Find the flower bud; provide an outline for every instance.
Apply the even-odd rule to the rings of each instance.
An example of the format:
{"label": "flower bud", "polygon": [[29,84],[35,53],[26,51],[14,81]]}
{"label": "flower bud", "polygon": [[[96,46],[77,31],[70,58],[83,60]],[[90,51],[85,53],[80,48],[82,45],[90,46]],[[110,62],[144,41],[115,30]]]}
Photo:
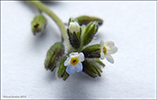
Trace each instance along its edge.
{"label": "flower bud", "polygon": [[77,22],[77,19],[71,18],[69,18],[68,25],[69,26],[71,22]]}
{"label": "flower bud", "polygon": [[100,44],[97,44],[89,46],[82,50],[83,53],[86,58],[100,58]]}
{"label": "flower bud", "polygon": [[78,16],[80,17],[75,18],[81,26],[82,24],[86,25],[92,21],[96,21],[98,24],[98,25],[102,25],[103,24],[103,20],[97,17],[84,15],[82,16]]}
{"label": "flower bud", "polygon": [[46,70],[48,70],[48,69],[52,71],[54,70],[54,69],[57,65],[57,63],[59,59],[64,53],[64,45],[60,42],[58,42],[53,45],[51,47],[48,51],[47,54],[45,61],[45,64],[44,62]]}
{"label": "flower bud", "polygon": [[78,23],[76,22],[70,22],[69,29],[69,31],[72,35],[75,31],[76,34],[80,33],[80,27]]}
{"label": "flower bud", "polygon": [[81,35],[81,41],[84,46],[91,42],[91,41],[96,33],[98,29],[98,23],[96,22],[90,22],[87,26],[84,33]]}
{"label": "flower bud", "polygon": [[32,21],[31,24],[31,28],[34,35],[38,34],[41,35],[44,30],[46,26],[46,24],[47,22],[45,17],[41,14],[37,15],[36,15]]}
{"label": "flower bud", "polygon": [[67,31],[69,38],[70,43],[72,46],[72,47],[76,49],[80,47],[80,41],[81,29],[78,23],[76,22],[70,22],[69,29],[68,27]]}

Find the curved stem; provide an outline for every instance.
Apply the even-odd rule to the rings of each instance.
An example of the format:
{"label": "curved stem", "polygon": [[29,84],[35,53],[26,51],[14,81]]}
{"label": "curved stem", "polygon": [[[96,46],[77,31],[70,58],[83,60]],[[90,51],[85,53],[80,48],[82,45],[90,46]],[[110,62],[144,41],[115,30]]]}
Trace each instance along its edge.
{"label": "curved stem", "polygon": [[67,45],[67,48],[71,47],[70,46],[68,38],[66,31],[66,28],[64,24],[57,15],[53,12],[47,7],[44,5],[39,1],[27,1],[29,2],[35,6],[38,10],[42,12],[42,11],[49,15],[56,23],[58,26],[65,41]]}

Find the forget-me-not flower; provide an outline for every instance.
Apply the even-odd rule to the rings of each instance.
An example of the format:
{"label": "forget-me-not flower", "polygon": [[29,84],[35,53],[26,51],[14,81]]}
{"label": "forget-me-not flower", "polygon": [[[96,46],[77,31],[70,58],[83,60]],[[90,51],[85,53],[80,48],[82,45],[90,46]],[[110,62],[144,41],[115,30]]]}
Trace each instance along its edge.
{"label": "forget-me-not flower", "polygon": [[118,49],[115,45],[114,42],[110,41],[104,42],[102,39],[100,43],[101,47],[101,54],[100,52],[101,57],[99,58],[103,59],[106,58],[110,63],[114,63],[114,60],[112,56],[110,55],[116,53]]}
{"label": "forget-me-not flower", "polygon": [[84,60],[84,54],[82,52],[78,53],[79,52],[73,52],[72,54],[71,52],[69,56],[64,63],[64,66],[67,66],[66,71],[68,74],[72,74],[76,71],[77,72],[79,72],[83,70],[83,66],[82,63]]}

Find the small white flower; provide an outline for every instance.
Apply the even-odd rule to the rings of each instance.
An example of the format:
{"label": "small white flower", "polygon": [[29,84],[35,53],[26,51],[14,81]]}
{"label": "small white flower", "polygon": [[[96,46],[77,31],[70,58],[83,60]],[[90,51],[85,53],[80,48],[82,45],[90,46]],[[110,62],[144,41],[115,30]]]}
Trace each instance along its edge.
{"label": "small white flower", "polygon": [[76,33],[80,32],[80,25],[76,22],[70,22],[69,29],[69,30],[71,33],[75,32]]}
{"label": "small white flower", "polygon": [[81,62],[85,61],[84,60],[84,54],[82,52],[78,53],[79,52],[73,52],[72,54],[71,52],[69,56],[64,63],[64,66],[67,66],[66,71],[68,74],[72,74],[76,71],[79,72],[83,70],[83,66]]}
{"label": "small white flower", "polygon": [[110,63],[114,63],[114,60],[112,56],[110,55],[116,53],[118,49],[115,45],[114,42],[110,41],[104,42],[102,39],[100,43],[101,47],[101,54],[100,52],[101,57],[99,58],[103,59],[106,58]]}

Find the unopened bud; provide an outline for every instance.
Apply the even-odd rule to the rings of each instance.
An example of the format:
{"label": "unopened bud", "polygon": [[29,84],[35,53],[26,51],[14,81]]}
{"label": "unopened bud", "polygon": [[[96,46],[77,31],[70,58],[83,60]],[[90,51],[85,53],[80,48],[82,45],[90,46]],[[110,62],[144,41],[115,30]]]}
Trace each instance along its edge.
{"label": "unopened bud", "polygon": [[76,49],[80,47],[80,44],[81,40],[80,42],[81,29],[78,23],[76,22],[70,22],[69,28],[67,30],[68,35],[71,46]]}
{"label": "unopened bud", "polygon": [[90,22],[87,26],[84,33],[81,35],[81,41],[84,46],[88,44],[90,41],[91,43],[91,41],[96,33],[98,29],[98,23],[96,22]]}
{"label": "unopened bud", "polygon": [[31,24],[31,28],[34,35],[39,34],[39,35],[42,34],[45,28],[47,22],[45,17],[41,14],[37,15],[36,15],[32,21]]}
{"label": "unopened bud", "polygon": [[76,22],[70,22],[69,28],[69,32],[72,34],[75,32],[77,34],[81,33],[80,32],[80,27],[78,23]]}

